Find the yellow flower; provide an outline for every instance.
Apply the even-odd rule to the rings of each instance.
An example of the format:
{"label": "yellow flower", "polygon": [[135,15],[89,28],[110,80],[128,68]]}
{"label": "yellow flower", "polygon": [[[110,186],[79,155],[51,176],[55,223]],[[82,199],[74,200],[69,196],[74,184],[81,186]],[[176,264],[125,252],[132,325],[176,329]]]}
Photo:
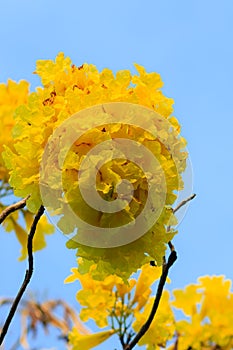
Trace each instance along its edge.
{"label": "yellow flower", "polygon": [[85,335],[81,334],[74,328],[69,334],[69,343],[72,347],[70,348],[73,350],[80,350],[80,349],[84,350],[88,350],[93,348],[105,341],[115,333],[113,330],[108,330],[92,334],[87,334]]}
{"label": "yellow flower", "polygon": [[6,145],[10,148],[12,148],[13,139],[12,134],[12,129],[15,124],[14,116],[14,112],[17,107],[22,104],[26,104],[27,102],[29,91],[29,84],[25,81],[21,81],[17,83],[11,80],[9,80],[7,84],[0,84],[0,118],[2,131],[0,134],[0,181],[4,181],[7,182],[9,175],[2,158],[2,154],[4,145]]}
{"label": "yellow flower", "polygon": [[197,292],[198,288],[198,286],[192,284],[187,286],[184,290],[174,290],[173,293],[175,299],[172,303],[173,306],[177,308],[181,308],[185,314],[185,315],[190,316],[191,316],[197,313],[197,304],[201,302],[202,296],[201,294]]}
{"label": "yellow flower", "polygon": [[[93,280],[91,273],[80,274],[76,268],[71,268],[72,275],[65,279],[65,283],[69,283],[73,282],[77,280],[81,283],[82,289],[78,291],[77,296],[78,302],[82,305],[82,309],[80,314],[80,318],[85,322],[89,319],[92,318],[96,323],[99,327],[104,327],[108,325],[107,317],[109,316],[109,311],[112,310],[116,299],[115,292],[112,290],[117,280],[119,283],[119,278],[115,276],[111,276],[106,277],[104,281]],[[95,267],[92,264],[92,271]]]}
{"label": "yellow flower", "polygon": [[211,339],[211,333],[208,324],[202,324],[201,321],[199,313],[192,316],[191,322],[190,322],[186,320],[182,320],[177,322],[176,325],[176,329],[178,333],[178,340],[179,350],[183,350],[187,349],[191,347],[195,349],[202,349],[206,347],[203,345],[206,345],[208,350],[208,343]]}
{"label": "yellow flower", "polygon": [[[17,238],[21,246],[21,250],[19,260],[21,261],[27,258],[28,253],[27,252],[28,233],[29,233],[34,217],[32,213],[25,209],[20,212],[17,211],[13,213],[4,221],[3,225],[7,233],[8,232],[14,231]],[[45,235],[51,235],[54,231],[54,227],[47,220],[44,215],[40,220],[37,225],[36,231],[33,240],[33,251],[37,251],[42,249],[46,246]],[[0,208],[6,208],[0,202]]]}
{"label": "yellow flower", "polygon": [[224,276],[203,276],[198,279],[199,283],[187,286],[184,291],[180,290],[175,290],[173,293],[175,297],[175,301],[172,302],[172,305],[182,310],[186,315],[190,316],[190,320],[182,320],[177,322],[178,342],[180,350],[184,350],[190,347],[197,349],[207,348],[211,349],[214,344],[226,350],[231,349],[233,345],[233,334],[232,330],[233,314],[233,294],[230,289],[231,287],[231,281],[224,278]]}
{"label": "yellow flower", "polygon": [[[80,315],[81,319],[85,322],[92,318],[100,328],[108,325],[109,317],[120,317],[124,316],[127,320],[128,316],[138,314],[138,311],[142,309],[148,301],[149,298],[152,291],[151,287],[160,276],[162,269],[161,267],[153,267],[147,264],[143,267],[137,280],[134,278],[130,278],[126,283],[119,277],[115,275],[109,275],[100,281],[93,279],[93,272],[95,272],[97,265],[92,264],[89,272],[81,274],[76,267],[71,269],[72,274],[65,279],[65,283],[71,283],[78,281],[81,283],[82,289],[78,291],[76,296],[78,301],[82,307]],[[83,261],[80,257],[78,263],[81,268],[83,267]]]}
{"label": "yellow flower", "polygon": [[135,293],[133,301],[133,303],[138,303],[137,308],[139,310],[141,310],[145,305],[148,301],[148,299],[152,291],[150,287],[154,282],[160,278],[162,271],[162,267],[153,267],[149,265],[151,264],[147,264],[142,267],[142,268],[141,272],[137,281]]}
{"label": "yellow flower", "polygon": [[[4,148],[6,147],[10,153],[14,150],[13,142],[16,131],[16,135],[20,131],[20,127],[17,123],[14,117],[16,108],[24,108],[28,101],[29,91],[29,83],[23,80],[18,83],[11,80],[8,80],[7,84],[0,84],[0,118],[2,130],[0,134],[0,190],[3,190],[4,197],[12,193],[8,186],[9,176],[8,170],[2,156]],[[14,231],[21,246],[21,255],[19,260],[24,260],[27,256],[27,245],[28,233],[33,220],[33,214],[25,209],[20,212],[16,212],[10,215],[4,222],[4,227],[7,232]],[[46,243],[44,237],[45,234],[51,234],[54,230],[52,225],[48,223],[45,217],[43,217],[38,224],[34,239],[33,250],[39,250],[45,247]],[[14,159],[8,158],[7,163],[10,168],[14,168],[15,164]],[[26,180],[29,183],[35,181],[35,178],[31,177]],[[18,186],[21,182],[20,178],[16,180],[16,186]],[[0,203],[0,207],[3,211],[5,207],[3,203]],[[35,151],[29,146],[28,151]],[[22,219],[24,220],[24,224],[22,226]]]}

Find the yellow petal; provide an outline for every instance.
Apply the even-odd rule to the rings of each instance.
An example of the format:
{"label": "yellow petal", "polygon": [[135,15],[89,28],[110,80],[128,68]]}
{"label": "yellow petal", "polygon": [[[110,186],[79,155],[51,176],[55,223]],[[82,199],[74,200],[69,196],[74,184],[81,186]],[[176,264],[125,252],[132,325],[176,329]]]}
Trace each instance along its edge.
{"label": "yellow petal", "polygon": [[72,350],[80,350],[80,349],[84,350],[88,350],[100,344],[106,340],[116,332],[113,330],[109,330],[93,334],[87,335],[83,335],[79,333],[76,329],[73,329],[69,334],[69,342],[72,346],[73,344]]}

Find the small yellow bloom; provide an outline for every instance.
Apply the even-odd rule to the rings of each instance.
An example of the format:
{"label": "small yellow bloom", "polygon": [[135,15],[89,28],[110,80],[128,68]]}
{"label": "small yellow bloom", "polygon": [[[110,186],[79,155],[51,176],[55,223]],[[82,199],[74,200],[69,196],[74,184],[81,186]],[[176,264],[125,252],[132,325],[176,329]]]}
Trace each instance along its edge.
{"label": "small yellow bloom", "polygon": [[179,337],[179,349],[184,350],[190,347],[197,349],[210,349],[215,345],[227,350],[232,348],[233,342],[233,334],[232,330],[233,316],[233,294],[230,289],[231,287],[231,281],[224,278],[224,276],[203,276],[198,278],[198,283],[187,286],[184,291],[182,290],[176,290],[173,292],[175,299],[172,303],[173,306],[182,310],[186,315],[190,316],[189,320],[181,320],[177,322],[177,330]]}
{"label": "small yellow bloom", "polygon": [[193,284],[187,286],[184,290],[174,290],[173,293],[175,299],[172,303],[173,306],[180,309],[181,308],[185,314],[185,315],[190,316],[194,315],[197,311],[197,304],[201,302],[202,296],[198,291],[198,286]]}
{"label": "small yellow bloom", "polygon": [[75,350],[88,350],[93,348],[100,344],[106,340],[114,334],[115,332],[112,330],[103,331],[98,333],[90,334],[85,335],[81,334],[74,328],[69,334],[69,344],[73,347],[70,349]]}
{"label": "small yellow bloom", "polygon": [[149,264],[147,264],[143,266],[136,285],[136,290],[134,296],[133,303],[138,303],[137,308],[139,311],[147,302],[152,290],[150,288],[153,283],[160,278],[162,272],[162,268],[160,267],[153,267]]}

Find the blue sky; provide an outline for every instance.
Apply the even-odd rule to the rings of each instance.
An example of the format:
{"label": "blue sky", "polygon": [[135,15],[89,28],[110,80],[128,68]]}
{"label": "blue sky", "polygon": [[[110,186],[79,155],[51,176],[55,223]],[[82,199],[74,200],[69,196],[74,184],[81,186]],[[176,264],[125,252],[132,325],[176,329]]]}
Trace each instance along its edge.
{"label": "blue sky", "polygon": [[[209,274],[223,274],[233,280],[232,259],[232,233],[231,220],[233,216],[232,197],[233,166],[232,161],[232,92],[233,67],[232,22],[233,1],[229,0],[217,1],[187,1],[183,0],[171,1],[122,1],[81,1],[10,0],[1,4],[0,21],[0,81],[5,83],[9,77],[15,80],[26,79],[31,82],[32,91],[40,82],[33,73],[37,59],[54,59],[58,52],[62,51],[72,59],[75,64],[80,65],[84,62],[93,63],[100,69],[107,67],[115,71],[122,69],[133,69],[134,62],[144,65],[148,71],[155,71],[161,74],[164,84],[163,93],[175,100],[175,114],[182,125],[183,135],[188,141],[188,148],[192,159],[194,178],[194,190],[197,194],[179,228],[179,233],[174,241],[179,257],[171,272],[172,288],[179,288],[196,281],[198,276]],[[35,255],[36,263],[33,279],[29,289],[35,291],[40,295],[46,294],[52,298],[61,296],[74,305],[76,285],[63,286],[63,280],[69,273],[69,268],[75,265],[75,252],[65,250],[65,238],[58,233],[48,239],[48,249]],[[19,247],[13,234],[5,234],[0,230],[1,239],[0,268],[1,282],[0,295],[14,296],[24,275],[25,263],[17,263]],[[99,349],[120,348],[117,340],[113,339]],[[12,325],[9,334],[16,334],[18,326],[16,322]],[[63,349],[62,345],[57,345],[57,349]]]}

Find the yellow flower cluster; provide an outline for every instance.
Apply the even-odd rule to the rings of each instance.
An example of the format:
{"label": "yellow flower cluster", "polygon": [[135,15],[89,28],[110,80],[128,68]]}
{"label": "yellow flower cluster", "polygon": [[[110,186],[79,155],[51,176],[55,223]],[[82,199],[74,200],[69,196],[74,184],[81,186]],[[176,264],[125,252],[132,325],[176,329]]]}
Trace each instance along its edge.
{"label": "yellow flower cluster", "polygon": [[179,320],[176,325],[178,337],[178,350],[184,350],[189,348],[196,349],[214,349],[218,348],[224,350],[230,350],[233,346],[233,330],[232,326],[233,322],[233,294],[231,291],[231,281],[224,278],[224,276],[203,276],[198,279],[199,283],[187,286],[184,290],[177,290],[173,291],[175,299],[172,303],[173,306],[183,311],[185,315],[189,317],[189,320]]}
{"label": "yellow flower cluster", "polygon": [[[183,290],[173,290],[174,298],[171,302],[170,293],[165,290],[162,295],[157,311],[149,329],[139,341],[138,346],[146,346],[147,350],[166,348],[168,342],[170,342],[168,349],[186,350],[190,348],[197,350],[203,349],[208,350],[218,349],[229,350],[233,348],[233,333],[232,329],[233,315],[233,294],[231,290],[231,281],[226,279],[222,276],[203,276],[198,279],[198,283],[189,285]],[[148,263],[142,269],[137,281],[129,280],[129,285],[122,285],[118,277],[110,276],[103,281],[94,281],[90,274],[80,275],[76,269],[72,269],[73,275],[69,276],[66,281],[71,282],[77,279],[81,282],[83,289],[77,293],[77,299],[86,312],[81,314],[82,320],[86,321],[91,318],[101,327],[109,326],[111,330],[90,335],[95,340],[95,346],[115,333],[122,337],[122,329],[117,327],[122,323],[116,323],[117,328],[111,319],[113,315],[121,321],[123,320],[127,326],[126,332],[132,327],[134,331],[138,332],[148,319],[154,299],[151,295],[151,288],[162,272],[160,267],[151,267]],[[70,334],[69,341],[72,346],[84,343],[86,349],[92,349],[92,344],[87,342],[89,335],[83,336],[74,328]],[[185,314],[185,319],[176,320],[174,308],[179,309]],[[133,321],[127,322],[133,315]],[[101,316],[101,322],[98,316],[99,312]]]}
{"label": "yellow flower cluster", "polygon": [[[115,314],[120,315],[122,308],[126,313],[126,309],[122,303],[124,296],[131,292],[134,287],[136,283],[136,279],[130,279],[126,285],[121,278],[115,275],[109,275],[102,281],[93,280],[91,272],[96,269],[96,265],[92,265],[90,272],[81,275],[77,268],[71,268],[72,275],[66,278],[65,283],[69,283],[73,282],[77,280],[81,282],[82,288],[77,294],[77,300],[83,307],[80,314],[81,319],[85,322],[92,318],[96,323],[100,327],[104,327],[108,325],[108,317],[111,313],[111,310],[114,310]],[[79,257],[79,265],[82,266],[82,261]],[[129,308],[128,313],[132,312]]]}
{"label": "yellow flower cluster", "polygon": [[[54,148],[59,147],[59,142],[51,144],[51,153],[48,153],[48,165],[44,169],[45,174],[49,173],[49,183],[44,184],[53,188],[58,200],[50,205],[54,211],[62,216],[57,226],[65,233],[74,232],[78,227],[78,235],[86,234],[74,222],[65,216],[65,210],[67,203],[71,206],[72,210],[85,221],[96,227],[105,227],[109,228],[130,223],[142,212],[148,197],[148,188],[146,175],[132,162],[119,159],[115,159],[102,166],[96,178],[96,187],[99,194],[105,201],[112,201],[116,198],[117,190],[116,185],[120,179],[129,180],[133,186],[134,192],[134,198],[127,207],[116,214],[103,213],[92,208],[85,202],[79,191],[79,182],[77,178],[77,169],[88,152],[95,146],[107,140],[118,138],[126,138],[139,142],[151,152],[160,164],[163,170],[166,182],[166,194],[161,214],[156,222],[145,235],[133,242],[121,247],[108,249],[94,248],[71,241],[67,243],[69,248],[78,248],[77,256],[82,256],[88,267],[92,263],[97,264],[96,277],[103,278],[110,273],[114,273],[126,279],[135,271],[150,260],[156,260],[157,264],[161,266],[167,243],[177,233],[171,229],[167,234],[166,226],[171,224],[172,214],[171,206],[176,198],[176,194],[182,187],[181,174],[185,169],[187,154],[184,150],[186,140],[176,135],[181,131],[178,121],[171,116],[173,100],[166,97],[161,93],[162,82],[158,73],[147,73],[143,67],[136,64],[138,75],[131,75],[130,71],[126,70],[118,71],[115,76],[109,68],[99,72],[95,66],[88,63],[76,68],[69,58],[60,53],[54,62],[50,60],[37,61],[36,72],[41,78],[43,86],[29,95],[27,104],[17,109],[15,116],[16,124],[14,130],[14,149],[7,147],[4,156],[5,162],[10,172],[10,182],[16,196],[24,197],[29,194],[28,207],[32,212],[36,211],[42,203],[40,188],[40,166],[45,147],[50,137],[57,128],[73,114],[92,106],[112,102],[125,102],[147,107],[162,116],[156,125],[158,137],[152,135],[141,128],[122,124],[103,125],[90,130],[81,136],[79,142],[75,142],[68,152],[64,163],[59,164],[60,154],[54,159]],[[56,170],[62,166],[63,194],[57,188]],[[160,178],[156,178],[152,190],[156,194],[156,183],[161,184]],[[169,121],[169,128],[164,126],[163,120]],[[87,176],[86,181],[86,187],[90,184]],[[89,120],[83,120],[84,125],[88,124]],[[171,157],[171,151],[175,158]]]}
{"label": "yellow flower cluster", "polygon": [[[72,273],[64,282],[69,283],[79,280],[83,288],[77,294],[77,300],[82,307],[80,315],[82,321],[86,322],[90,319],[93,319],[99,327],[106,327],[108,324],[112,326],[112,331],[119,334],[123,332],[123,323],[128,326],[132,325],[133,329],[137,332],[146,320],[151,309],[153,301],[153,297],[149,298],[152,292],[151,286],[160,278],[162,271],[162,267],[153,267],[147,264],[142,267],[138,280],[132,278],[128,280],[128,284],[125,284],[122,279],[114,275],[110,275],[102,281],[97,281],[93,279],[91,273],[80,274],[76,268],[71,269]],[[169,301],[169,293],[164,291],[159,310],[149,330],[139,343],[139,345],[152,344],[148,349],[152,349],[157,345],[165,346],[167,341],[173,336],[175,328],[174,323],[174,318]],[[92,348],[88,342],[89,334],[84,337],[74,329],[70,334],[69,339],[70,344],[75,345],[81,344],[81,341],[86,341],[87,350]],[[96,339],[93,333],[91,337],[101,342],[101,333],[96,333]],[[96,266],[92,265],[90,269],[95,270]],[[82,267],[82,259],[78,262]],[[106,333],[110,337],[113,333]]]}

